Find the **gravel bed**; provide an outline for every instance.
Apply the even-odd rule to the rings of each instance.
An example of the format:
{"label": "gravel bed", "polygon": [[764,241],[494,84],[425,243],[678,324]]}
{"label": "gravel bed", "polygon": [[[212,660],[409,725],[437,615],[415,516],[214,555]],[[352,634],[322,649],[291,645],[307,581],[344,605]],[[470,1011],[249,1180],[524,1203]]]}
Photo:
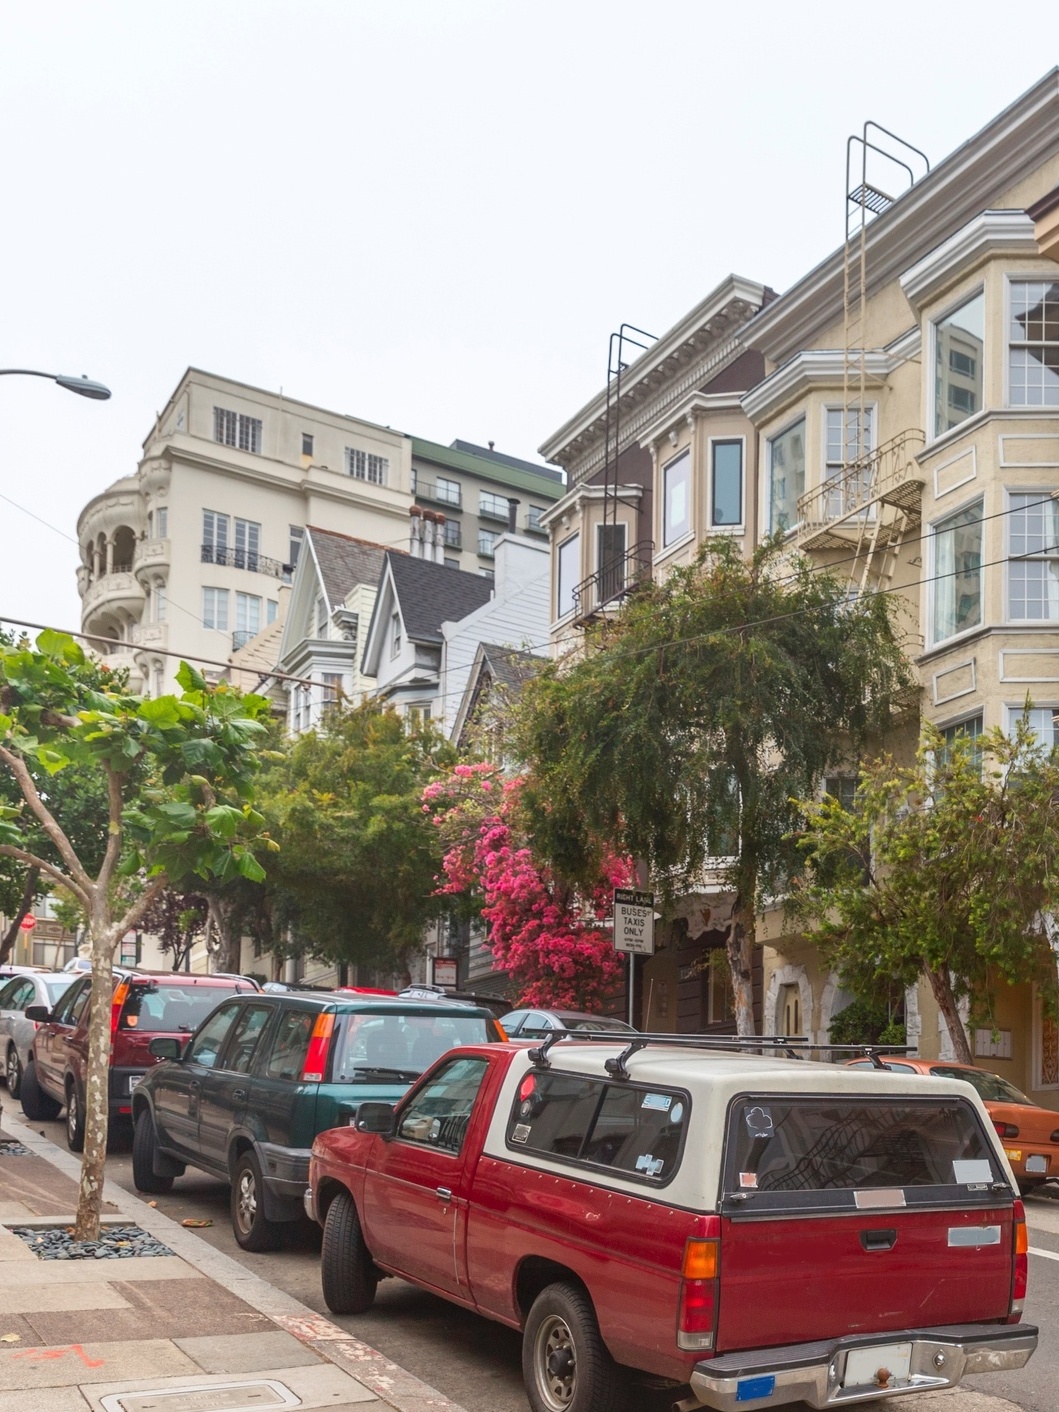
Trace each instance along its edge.
{"label": "gravel bed", "polygon": [[11,1227],[11,1231],[29,1245],[39,1259],[53,1260],[116,1259],[149,1256],[169,1256],[174,1253],[162,1243],[137,1226],[103,1227],[98,1241],[79,1242],[73,1239],[73,1227],[44,1229]]}
{"label": "gravel bed", "polygon": [[30,1149],[18,1141],[11,1140],[9,1141],[0,1141],[0,1156],[19,1156],[32,1155]]}

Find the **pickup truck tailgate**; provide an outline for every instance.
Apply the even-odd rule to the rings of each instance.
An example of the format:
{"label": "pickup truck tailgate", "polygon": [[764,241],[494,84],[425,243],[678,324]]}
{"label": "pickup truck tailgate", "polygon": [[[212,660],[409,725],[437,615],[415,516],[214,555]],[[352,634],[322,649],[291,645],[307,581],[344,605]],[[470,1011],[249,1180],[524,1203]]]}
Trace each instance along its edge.
{"label": "pickup truck tailgate", "polygon": [[839,1327],[853,1334],[932,1326],[1006,1320],[1011,1309],[1014,1244],[1013,1193],[975,1109],[961,1098],[763,1097],[737,1101],[730,1112],[720,1244],[720,1284],[716,1349],[719,1353],[827,1338]]}

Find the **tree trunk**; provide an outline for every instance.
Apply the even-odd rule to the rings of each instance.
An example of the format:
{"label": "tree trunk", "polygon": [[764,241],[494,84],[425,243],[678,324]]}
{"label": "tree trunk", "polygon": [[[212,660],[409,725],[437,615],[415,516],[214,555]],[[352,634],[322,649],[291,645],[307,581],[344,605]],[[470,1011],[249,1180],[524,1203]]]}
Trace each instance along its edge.
{"label": "tree trunk", "polygon": [[753,913],[745,917],[745,909],[740,908],[734,911],[726,946],[734,993],[734,1007],[738,1036],[753,1036],[755,1031],[753,1007],[752,964],[753,949],[756,931]]}
{"label": "tree trunk", "polygon": [[232,910],[226,907],[223,899],[212,896],[208,898],[209,916],[213,924],[219,945],[214,957],[214,972],[234,974],[240,973],[241,952],[241,936],[237,934],[233,925]]}
{"label": "tree trunk", "polygon": [[27,872],[23,893],[18,910],[0,944],[0,964],[6,963],[11,955],[23,919],[30,911],[35,895],[41,871],[35,867],[30,867]]}
{"label": "tree trunk", "polygon": [[92,965],[92,988],[89,1017],[89,1050],[85,1092],[77,1095],[84,1116],[85,1142],[82,1159],[79,1197],[74,1232],[76,1240],[97,1240],[99,1236],[109,1121],[109,1090],[111,1035],[110,1031],[113,984],[113,957],[118,935],[108,916],[96,913],[89,918]]}
{"label": "tree trunk", "polygon": [[961,1063],[974,1064],[967,1035],[958,1007],[951,983],[951,978],[947,969],[943,969],[936,971],[927,969],[926,973],[935,999],[946,1025],[952,1043],[955,1060]]}

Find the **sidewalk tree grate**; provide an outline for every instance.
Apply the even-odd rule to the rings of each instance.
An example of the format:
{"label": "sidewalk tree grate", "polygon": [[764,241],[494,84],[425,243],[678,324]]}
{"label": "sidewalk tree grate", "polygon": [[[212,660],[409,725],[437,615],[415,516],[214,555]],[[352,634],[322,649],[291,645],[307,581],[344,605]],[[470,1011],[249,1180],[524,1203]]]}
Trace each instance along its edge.
{"label": "sidewalk tree grate", "polygon": [[104,1226],[97,1241],[80,1242],[73,1239],[73,1227],[53,1227],[11,1226],[10,1230],[27,1244],[41,1260],[123,1259],[148,1256],[171,1256],[175,1253],[169,1248],[138,1226]]}
{"label": "sidewalk tree grate", "polygon": [[32,1155],[31,1150],[21,1143],[15,1140],[0,1141],[0,1156],[8,1156],[15,1157]]}
{"label": "sidewalk tree grate", "polygon": [[102,1412],[255,1412],[301,1406],[301,1400],[284,1384],[272,1379],[257,1379],[243,1382],[215,1382],[148,1390],[135,1390],[107,1395],[101,1399]]}

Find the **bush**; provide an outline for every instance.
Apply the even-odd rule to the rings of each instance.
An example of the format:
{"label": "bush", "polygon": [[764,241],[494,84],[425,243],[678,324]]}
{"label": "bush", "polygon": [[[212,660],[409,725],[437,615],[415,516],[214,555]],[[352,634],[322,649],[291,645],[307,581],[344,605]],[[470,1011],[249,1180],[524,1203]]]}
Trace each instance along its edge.
{"label": "bush", "polygon": [[861,999],[854,999],[848,1006],[832,1018],[828,1031],[831,1044],[874,1044],[903,1045],[905,1041],[904,1023],[892,1016],[889,1006],[884,1001]]}

